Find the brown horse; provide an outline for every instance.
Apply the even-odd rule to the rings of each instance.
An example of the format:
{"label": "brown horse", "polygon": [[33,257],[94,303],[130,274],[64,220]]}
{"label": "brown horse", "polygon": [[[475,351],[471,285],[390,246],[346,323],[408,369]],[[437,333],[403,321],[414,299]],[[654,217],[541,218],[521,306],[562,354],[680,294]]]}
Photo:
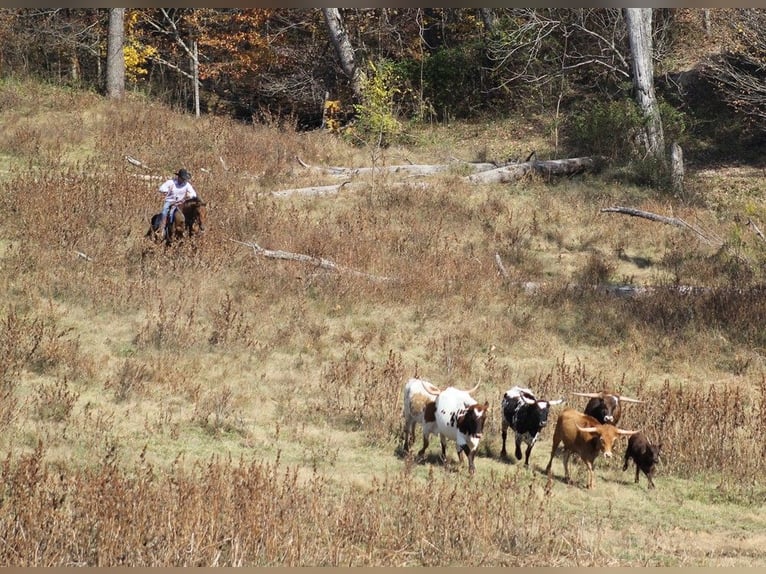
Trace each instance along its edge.
{"label": "brown horse", "polygon": [[187,234],[190,238],[195,232],[195,225],[199,235],[205,232],[206,209],[206,203],[197,197],[186,200],[180,207],[181,211],[183,212]]}
{"label": "brown horse", "polygon": [[156,243],[163,239],[168,246],[172,244],[173,239],[182,239],[186,228],[185,218],[182,209],[172,208],[170,213],[167,218],[165,230],[160,229],[162,218],[162,213],[158,213],[152,216],[149,229],[144,237],[152,237]]}

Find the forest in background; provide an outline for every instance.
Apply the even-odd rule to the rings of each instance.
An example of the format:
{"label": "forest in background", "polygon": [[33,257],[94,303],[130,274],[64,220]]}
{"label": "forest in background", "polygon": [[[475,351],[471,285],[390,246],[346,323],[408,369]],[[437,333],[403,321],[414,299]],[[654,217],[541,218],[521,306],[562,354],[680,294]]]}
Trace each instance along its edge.
{"label": "forest in background", "polygon": [[[323,9],[213,8],[125,9],[124,28],[125,83],[128,90],[139,91],[182,110],[194,111],[194,77],[198,78],[200,111],[253,122],[292,122],[301,130],[321,127],[326,100],[341,102],[341,121],[358,115],[359,107],[373,115],[372,128],[402,138],[407,136],[401,122],[442,123],[460,119],[538,115],[549,117],[560,143],[560,152],[603,153],[592,131],[603,133],[636,115],[630,68],[631,57],[623,11],[617,8],[578,9],[478,8],[370,8],[338,9],[357,66],[366,80],[360,91],[333,47]],[[720,118],[722,108],[749,148],[760,141],[764,117],[764,9],[652,9],[653,62],[658,94],[671,137],[686,148],[690,140],[711,139],[710,115]],[[0,62],[3,76],[30,76],[60,84],[104,91],[109,9],[0,9]],[[692,148],[688,161],[714,159],[706,155]],[[741,159],[743,148],[722,152]],[[615,152],[612,141],[602,147]],[[616,151],[625,155],[627,142]]]}

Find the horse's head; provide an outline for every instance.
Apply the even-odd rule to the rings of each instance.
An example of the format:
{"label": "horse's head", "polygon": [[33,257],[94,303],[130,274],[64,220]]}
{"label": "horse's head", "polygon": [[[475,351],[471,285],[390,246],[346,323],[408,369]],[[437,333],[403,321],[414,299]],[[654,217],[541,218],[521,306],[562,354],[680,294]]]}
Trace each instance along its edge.
{"label": "horse's head", "polygon": [[206,217],[206,203],[198,198],[192,198],[183,203],[183,210],[186,216],[186,224],[190,235],[191,235],[194,224],[198,224],[200,232],[204,232]]}
{"label": "horse's head", "polygon": [[199,224],[200,232],[204,232],[205,228],[206,216],[206,203],[200,200],[199,200],[198,204],[198,208],[197,215]]}

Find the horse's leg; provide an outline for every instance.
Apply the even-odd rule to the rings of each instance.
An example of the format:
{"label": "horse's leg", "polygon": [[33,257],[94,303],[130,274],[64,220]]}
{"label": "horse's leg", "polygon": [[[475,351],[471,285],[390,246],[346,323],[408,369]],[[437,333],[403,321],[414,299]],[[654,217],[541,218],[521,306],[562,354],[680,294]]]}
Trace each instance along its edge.
{"label": "horse's leg", "polygon": [[161,212],[160,214],[156,214],[151,217],[150,221],[150,225],[144,237],[152,237],[155,241],[157,240],[158,230],[160,226]]}

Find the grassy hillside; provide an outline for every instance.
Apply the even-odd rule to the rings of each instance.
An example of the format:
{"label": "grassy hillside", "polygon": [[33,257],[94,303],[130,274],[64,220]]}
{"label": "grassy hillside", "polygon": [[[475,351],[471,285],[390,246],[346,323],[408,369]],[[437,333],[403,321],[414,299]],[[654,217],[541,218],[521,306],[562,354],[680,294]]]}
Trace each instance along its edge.
{"label": "grassy hillside", "polygon": [[[437,176],[417,178],[377,171],[328,196],[272,195],[275,191],[340,182],[302,165],[359,167],[504,159],[534,149],[543,160],[554,146],[544,121],[532,120],[414,129],[412,146],[381,150],[351,146],[326,133],[298,133],[288,125],[244,125],[218,118],[185,116],[132,96],[122,103],[35,84],[0,84],[0,349],[2,487],[0,564],[9,565],[703,565],[764,565],[764,433],[766,405],[762,295],[764,248],[763,174],[753,169],[717,169],[686,174],[695,203],[682,204],[657,191],[626,185],[609,172],[551,181],[530,178],[514,184],[472,185],[459,167]],[[610,387],[646,402],[628,406],[621,424],[665,443],[654,492],[622,470],[622,443],[614,460],[597,459],[596,488],[588,492],[583,464],[575,464],[575,485],[565,485],[560,454],[553,462],[554,486],[545,488],[553,422],[533,451],[529,467],[499,458],[501,393],[517,383],[583,408],[585,400],[570,393]],[[490,401],[492,414],[472,478],[459,464],[452,444],[446,471],[434,442],[424,462],[401,455],[401,389],[416,374],[442,387],[480,385],[476,398]],[[191,170],[198,193],[208,202],[208,230],[202,237],[167,248],[144,238],[150,216],[162,206],[157,187],[181,166]],[[684,220],[717,239],[708,243],[686,228],[600,211],[609,206],[627,206]],[[247,244],[325,259],[359,273],[330,271],[303,262],[266,258]],[[617,297],[605,285],[652,287],[650,296]]]}

